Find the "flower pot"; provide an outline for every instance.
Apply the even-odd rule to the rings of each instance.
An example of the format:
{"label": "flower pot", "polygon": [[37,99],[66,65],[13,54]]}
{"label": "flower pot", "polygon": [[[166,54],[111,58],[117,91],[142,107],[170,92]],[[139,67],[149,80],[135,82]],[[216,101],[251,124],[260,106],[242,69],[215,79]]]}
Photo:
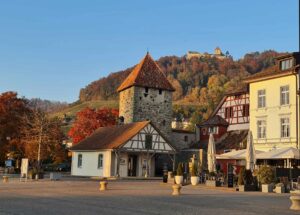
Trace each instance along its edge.
{"label": "flower pot", "polygon": [[191,176],[191,184],[195,186],[195,185],[199,184],[199,177],[197,176]]}
{"label": "flower pot", "polygon": [[255,185],[240,185],[238,186],[239,188],[240,193],[241,192],[253,191],[257,190],[256,189]]}
{"label": "flower pot", "polygon": [[183,176],[175,176],[175,180],[176,184],[182,184],[183,182]]}
{"label": "flower pot", "polygon": [[220,182],[215,180],[206,180],[205,185],[206,183],[206,186],[212,187],[216,187],[221,186]]}
{"label": "flower pot", "polygon": [[285,193],[285,187],[283,186],[276,186],[275,191],[277,193]]}
{"label": "flower pot", "polygon": [[260,185],[262,186],[262,192],[266,193],[270,193],[273,192],[273,185],[271,184],[264,184]]}

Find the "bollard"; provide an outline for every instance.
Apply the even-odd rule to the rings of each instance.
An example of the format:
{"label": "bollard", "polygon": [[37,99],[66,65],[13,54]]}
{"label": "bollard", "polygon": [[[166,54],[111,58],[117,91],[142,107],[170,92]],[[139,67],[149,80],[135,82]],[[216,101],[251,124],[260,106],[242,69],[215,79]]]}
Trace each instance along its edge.
{"label": "bollard", "polygon": [[8,183],[9,181],[9,177],[7,176],[3,176],[3,183]]}
{"label": "bollard", "polygon": [[100,186],[99,190],[101,191],[103,191],[107,190],[107,184],[109,184],[105,181],[100,181],[100,184],[99,182]]}
{"label": "bollard", "polygon": [[177,196],[180,195],[181,185],[175,184],[171,187],[173,188],[173,193],[171,194]]}
{"label": "bollard", "polygon": [[292,195],[291,197],[290,195],[290,199],[292,203],[292,204],[290,208],[292,210],[300,210],[300,195]]}

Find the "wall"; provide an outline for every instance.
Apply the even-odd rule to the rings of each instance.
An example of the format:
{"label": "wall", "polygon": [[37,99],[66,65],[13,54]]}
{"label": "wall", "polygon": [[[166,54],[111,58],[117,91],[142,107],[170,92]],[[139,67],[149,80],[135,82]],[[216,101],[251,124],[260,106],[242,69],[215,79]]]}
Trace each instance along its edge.
{"label": "wall", "polygon": [[[256,149],[266,151],[271,149],[274,147],[280,148],[283,147],[297,147],[296,144],[296,91],[295,78],[294,74],[289,76],[253,83],[250,84],[250,129],[253,133],[253,136]],[[288,116],[290,120],[290,138],[281,138],[280,122],[280,118],[284,116]],[[290,105],[280,106],[280,87],[285,85],[289,85],[289,97]],[[256,125],[258,119],[262,119],[266,120],[266,139],[258,139],[257,136],[257,123]],[[266,108],[257,108],[258,104],[257,91],[265,88],[266,92]]]}
{"label": "wall", "polygon": [[120,92],[120,101],[119,108],[120,106],[120,111],[119,115],[124,117],[124,122],[128,123],[149,120],[168,138],[172,137],[171,136],[172,108],[172,92],[168,91],[162,90],[162,94],[159,94],[159,89],[149,88],[147,96],[145,96],[145,88],[141,87],[132,87],[128,89]]}
{"label": "wall", "polygon": [[[208,131],[209,128],[207,127],[201,127],[200,130],[200,139],[201,141],[206,140],[208,140],[210,135]],[[217,134],[213,134],[215,141],[216,141],[224,135],[227,131],[227,127],[223,126],[218,126],[218,132]],[[203,130],[206,130],[205,134],[203,134]]]}
{"label": "wall", "polygon": [[[189,147],[192,143],[196,141],[196,138],[195,133],[182,132],[172,131],[172,142],[174,146],[178,149],[184,149]],[[185,136],[189,137],[188,138],[188,141],[185,141]]]}
{"label": "wall", "polygon": [[[79,152],[75,151],[77,152],[72,152],[72,158],[71,175],[80,176],[91,176],[110,177],[111,175],[111,151],[107,151],[89,152]],[[103,154],[103,168],[99,169],[97,168],[98,166],[98,156],[100,153]],[[78,169],[77,163],[78,165],[78,155],[82,153],[82,167]]]}

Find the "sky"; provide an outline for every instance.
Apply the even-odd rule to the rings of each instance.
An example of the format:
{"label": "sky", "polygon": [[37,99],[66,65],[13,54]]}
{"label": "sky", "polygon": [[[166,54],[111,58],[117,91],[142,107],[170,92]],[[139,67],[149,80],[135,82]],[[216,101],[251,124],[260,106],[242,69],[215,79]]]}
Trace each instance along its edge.
{"label": "sky", "polygon": [[154,59],[169,55],[183,56],[188,50],[212,53],[215,47],[219,46],[224,52],[228,51],[236,59],[242,58],[244,54],[255,51],[273,50],[285,52],[298,51],[299,43],[298,0],[191,0],[187,1],[167,0],[151,0],[146,1],[138,0],[46,0],[0,0],[0,93],[7,91],[16,91],[21,96],[59,101],[73,102],[78,99],[79,90],[94,81],[111,73],[128,68],[138,63],[148,50]]}

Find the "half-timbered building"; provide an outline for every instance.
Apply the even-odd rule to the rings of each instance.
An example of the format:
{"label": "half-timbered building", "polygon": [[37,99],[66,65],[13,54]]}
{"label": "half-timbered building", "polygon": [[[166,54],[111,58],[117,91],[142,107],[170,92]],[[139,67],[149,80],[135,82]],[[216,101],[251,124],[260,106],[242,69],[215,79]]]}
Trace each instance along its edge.
{"label": "half-timbered building", "polygon": [[198,139],[198,144],[202,148],[206,148],[209,137],[209,134],[212,133],[215,139],[218,152],[228,151],[232,149],[239,149],[245,147],[244,144],[247,133],[249,129],[249,94],[245,89],[245,91],[229,93],[225,95],[209,118],[209,119],[202,123],[196,126],[196,135]]}
{"label": "half-timbered building", "polygon": [[142,121],[144,122],[139,122],[107,127],[102,127],[96,130],[93,134],[76,145],[72,147],[72,175],[83,176],[95,176],[106,177],[119,176],[123,177],[132,176],[155,176],[155,168],[163,168],[162,164],[156,164],[156,160],[158,156],[163,154],[172,157],[176,152],[174,147],[150,121]]}
{"label": "half-timbered building", "polygon": [[72,175],[97,176],[109,177],[112,176],[119,176],[123,177],[130,176],[150,176],[161,175],[163,169],[174,169],[174,155],[177,147],[171,144],[172,136],[171,122],[172,120],[172,93],[174,89],[166,77],[148,52],[145,57],[142,59],[118,88],[119,98],[119,125],[110,127],[104,127],[97,130],[92,135],[71,148],[72,154]]}

